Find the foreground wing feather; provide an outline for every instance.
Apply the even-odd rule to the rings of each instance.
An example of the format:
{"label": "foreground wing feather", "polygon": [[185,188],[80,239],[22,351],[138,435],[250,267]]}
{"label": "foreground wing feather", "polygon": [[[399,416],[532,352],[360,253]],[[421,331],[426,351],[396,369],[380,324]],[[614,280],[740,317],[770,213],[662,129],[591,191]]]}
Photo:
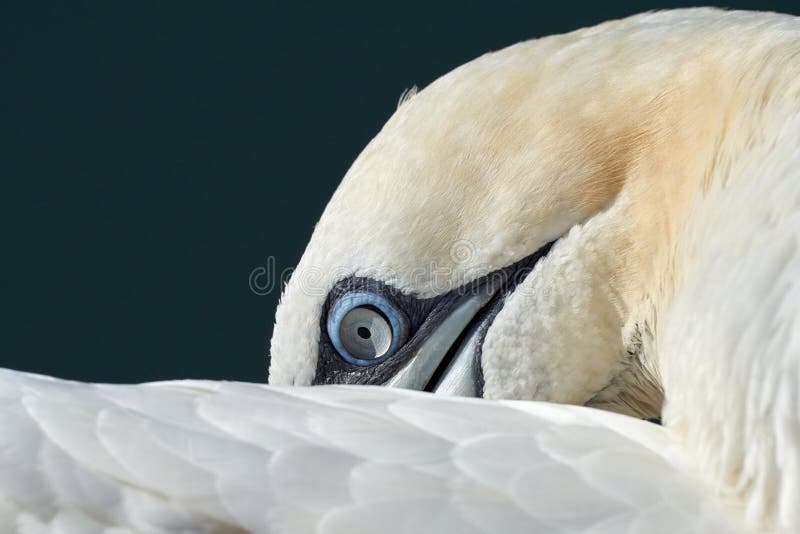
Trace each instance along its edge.
{"label": "foreground wing feather", "polygon": [[343,533],[373,532],[377,525],[385,533],[576,532],[735,532],[739,526],[738,511],[721,507],[710,488],[690,472],[665,429],[648,423],[591,409],[535,403],[445,398],[417,392],[361,387],[279,388],[249,384],[187,381],[125,386],[82,384],[0,369],[0,519],[6,532],[230,532]]}

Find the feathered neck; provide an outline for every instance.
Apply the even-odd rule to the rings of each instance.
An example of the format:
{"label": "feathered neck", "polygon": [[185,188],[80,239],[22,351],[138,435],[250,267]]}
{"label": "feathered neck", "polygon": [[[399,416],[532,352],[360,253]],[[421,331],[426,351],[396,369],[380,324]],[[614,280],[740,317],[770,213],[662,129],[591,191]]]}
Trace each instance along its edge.
{"label": "feathered neck", "polygon": [[800,43],[795,36],[794,45],[764,46],[762,52],[732,70],[713,118],[711,136],[707,138],[702,172],[691,176],[683,212],[664,227],[667,245],[654,256],[662,262],[653,273],[649,315],[653,332],[650,355],[665,390],[664,422],[682,438],[697,465],[716,483],[722,493],[742,503],[749,520],[758,525],[790,530],[800,525],[800,362],[800,289],[796,282],[800,269],[797,237],[800,233],[800,149],[800,106]]}

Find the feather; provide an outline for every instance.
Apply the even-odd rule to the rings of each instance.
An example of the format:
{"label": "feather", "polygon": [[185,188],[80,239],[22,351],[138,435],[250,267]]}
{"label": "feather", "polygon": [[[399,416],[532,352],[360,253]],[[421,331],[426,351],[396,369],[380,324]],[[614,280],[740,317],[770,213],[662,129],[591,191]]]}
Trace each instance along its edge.
{"label": "feather", "polygon": [[[545,531],[592,532],[620,528],[652,532],[700,531],[710,521],[736,532],[735,514],[720,505],[703,480],[680,466],[670,434],[657,425],[588,408],[550,405],[545,403],[459,399],[417,392],[360,386],[289,389],[243,384],[193,381],[123,386],[82,384],[0,369],[0,414],[5,432],[0,447],[0,519],[17,530],[67,533],[125,531],[158,532],[368,532],[380,523],[382,532],[497,532],[525,532],[538,525]],[[662,517],[656,526],[647,518]]]}

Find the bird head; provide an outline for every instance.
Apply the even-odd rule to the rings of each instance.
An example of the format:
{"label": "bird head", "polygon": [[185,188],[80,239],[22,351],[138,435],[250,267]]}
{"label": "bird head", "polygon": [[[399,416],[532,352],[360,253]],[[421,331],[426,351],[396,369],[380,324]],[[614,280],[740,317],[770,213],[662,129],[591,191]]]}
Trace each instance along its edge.
{"label": "bird head", "polygon": [[642,15],[563,35],[526,42],[481,57],[450,72],[417,93],[407,94],[385,126],[356,159],[328,204],[282,296],[271,345],[271,384],[377,384],[491,398],[531,399],[592,405],[641,416],[656,416],[662,403],[657,350],[658,313],[669,301],[676,276],[674,250],[692,200],[703,187],[720,124],[727,120],[731,96],[726,91],[732,59],[725,55],[726,41],[701,30],[712,10],[693,10]]}

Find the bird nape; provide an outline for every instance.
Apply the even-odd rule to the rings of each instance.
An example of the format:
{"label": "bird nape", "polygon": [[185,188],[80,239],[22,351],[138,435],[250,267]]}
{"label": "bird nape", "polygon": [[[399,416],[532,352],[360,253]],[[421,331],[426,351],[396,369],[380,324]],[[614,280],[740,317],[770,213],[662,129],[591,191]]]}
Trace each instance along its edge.
{"label": "bird nape", "polygon": [[[190,381],[124,386],[80,384],[11,371],[0,371],[0,525],[17,532],[375,532],[731,532],[800,530],[800,261],[797,240],[800,228],[800,19],[786,15],[705,9],[648,13],[561,35],[525,42],[477,58],[403,98],[395,113],[354,162],[327,206],[277,308],[268,385]],[[661,417],[664,427],[640,420]]]}

